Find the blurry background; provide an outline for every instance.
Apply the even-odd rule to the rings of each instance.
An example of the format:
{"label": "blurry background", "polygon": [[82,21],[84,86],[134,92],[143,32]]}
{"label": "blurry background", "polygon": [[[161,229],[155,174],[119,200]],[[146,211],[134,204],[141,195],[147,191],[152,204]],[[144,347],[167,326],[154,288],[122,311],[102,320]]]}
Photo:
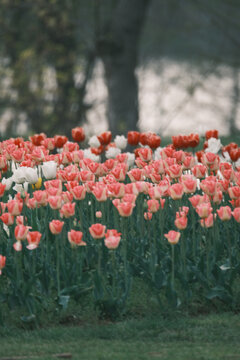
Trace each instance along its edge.
{"label": "blurry background", "polygon": [[35,132],[45,132],[50,136],[56,134],[69,134],[72,127],[82,125],[89,134],[98,133],[108,128],[115,134],[126,133],[129,129],[152,130],[164,136],[182,133],[196,132],[203,134],[207,129],[216,128],[222,134],[240,134],[240,0],[53,0],[1,0],[0,5],[0,131],[2,135],[25,135]]}

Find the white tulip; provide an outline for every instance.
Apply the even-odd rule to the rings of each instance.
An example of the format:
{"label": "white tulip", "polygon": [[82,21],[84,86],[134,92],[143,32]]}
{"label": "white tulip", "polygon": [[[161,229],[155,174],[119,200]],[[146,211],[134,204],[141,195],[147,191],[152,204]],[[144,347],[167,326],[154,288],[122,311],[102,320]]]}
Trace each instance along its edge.
{"label": "white tulip", "polygon": [[208,146],[205,150],[205,152],[211,152],[215,154],[217,154],[221,148],[222,146],[220,139],[212,138],[211,137],[208,141]]}
{"label": "white tulip", "polygon": [[13,180],[15,183],[20,184],[24,183],[26,180],[24,167],[19,167],[19,168],[15,170],[13,176],[12,175]]}
{"label": "white tulip", "polygon": [[89,140],[88,143],[90,147],[97,148],[101,145],[99,140],[98,139],[96,135],[92,136]]}
{"label": "white tulip", "polygon": [[119,148],[111,147],[106,151],[105,155],[107,159],[114,158],[112,159],[117,158],[115,157],[121,153],[121,150]]}
{"label": "white tulip", "polygon": [[20,194],[24,193],[24,189],[22,184],[18,183],[17,182],[13,188],[13,190],[14,190],[18,193],[22,193]]}
{"label": "white tulip", "polygon": [[154,152],[154,160],[158,160],[162,159],[161,155],[162,147],[158,147]]}
{"label": "white tulip", "polygon": [[90,148],[86,149],[84,151],[84,158],[87,158],[93,160],[95,162],[99,162],[100,160],[100,156],[96,155],[91,152]]}
{"label": "white tulip", "polygon": [[55,161],[46,161],[48,162],[44,162],[42,166],[42,170],[43,176],[48,180],[57,178],[56,177],[57,169],[57,165]]}
{"label": "white tulip", "polygon": [[31,184],[36,184],[38,180],[38,176],[37,169],[34,169],[30,167],[26,167],[25,170],[25,177],[27,182]]}
{"label": "white tulip", "polygon": [[129,168],[133,166],[135,161],[135,157],[134,153],[127,152],[128,157],[127,159],[127,163]]}
{"label": "white tulip", "polygon": [[121,149],[122,150],[126,148],[127,144],[127,139],[124,135],[118,136],[120,135],[117,135],[114,140],[115,145],[116,143],[117,148]]}
{"label": "white tulip", "polygon": [[2,180],[2,184],[5,184],[6,186],[5,190],[7,190],[7,191],[11,188],[13,181],[13,177],[8,177],[10,178],[3,178]]}

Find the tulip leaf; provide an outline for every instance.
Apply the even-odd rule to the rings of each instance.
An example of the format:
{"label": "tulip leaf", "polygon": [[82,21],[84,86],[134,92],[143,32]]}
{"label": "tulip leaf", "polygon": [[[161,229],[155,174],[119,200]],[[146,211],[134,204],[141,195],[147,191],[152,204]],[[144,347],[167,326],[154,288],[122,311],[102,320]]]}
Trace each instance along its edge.
{"label": "tulip leaf", "polygon": [[64,310],[67,309],[70,298],[70,296],[68,295],[60,295],[59,297],[58,304],[61,305]]}

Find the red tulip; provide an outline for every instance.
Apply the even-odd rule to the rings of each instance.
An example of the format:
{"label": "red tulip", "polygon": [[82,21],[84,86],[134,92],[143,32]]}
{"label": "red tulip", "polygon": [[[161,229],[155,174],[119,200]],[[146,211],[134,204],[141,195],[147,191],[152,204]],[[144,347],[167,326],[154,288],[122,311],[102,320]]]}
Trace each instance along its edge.
{"label": "red tulip", "polygon": [[81,142],[85,140],[85,136],[84,129],[81,127],[77,127],[73,128],[71,132],[73,140],[77,142]]}
{"label": "red tulip", "polygon": [[98,136],[97,137],[98,139],[102,146],[103,145],[107,145],[111,142],[112,136],[111,132],[109,131],[107,131],[102,133]]}
{"label": "red tulip", "polygon": [[10,214],[14,216],[20,215],[23,207],[23,202],[18,200],[12,199],[14,200],[9,200],[7,204],[7,207]]}
{"label": "red tulip", "polygon": [[163,235],[167,238],[167,239],[170,244],[174,245],[178,243],[181,235],[180,232],[177,232],[173,230],[171,230],[166,234]]}
{"label": "red tulip", "polygon": [[49,224],[49,228],[52,234],[56,235],[60,233],[61,233],[63,225],[64,225],[64,222],[59,220],[52,220]]}
{"label": "red tulip", "polygon": [[69,203],[65,203],[59,211],[62,217],[69,218],[75,214],[75,209],[76,203],[72,203],[68,202]]}
{"label": "red tulip", "polygon": [[155,199],[151,199],[147,201],[148,207],[148,212],[154,213],[158,211],[160,206],[159,202],[157,202],[159,201]]}
{"label": "red tulip", "polygon": [[25,240],[27,237],[27,233],[28,235],[29,230],[31,227],[23,225],[17,225],[15,228],[14,233],[16,240],[19,241]]}
{"label": "red tulip", "polygon": [[38,246],[40,242],[42,235],[41,233],[37,231],[32,231],[34,232],[28,232],[27,236],[28,246],[27,244],[27,249],[32,250],[36,249]]}
{"label": "red tulip", "polygon": [[81,246],[86,246],[86,243],[82,240],[83,234],[81,231],[76,231],[72,229],[69,233],[68,231],[68,239],[72,247]]}
{"label": "red tulip", "polygon": [[0,276],[2,274],[2,270],[5,266],[6,262],[6,256],[0,255]]}
{"label": "red tulip", "polygon": [[54,139],[56,148],[62,148],[65,143],[67,142],[68,138],[66,136],[56,135],[55,134]]}
{"label": "red tulip", "polygon": [[50,208],[56,210],[61,208],[62,202],[62,197],[60,196],[49,196],[47,200],[49,204]]}
{"label": "red tulip", "polygon": [[91,235],[94,239],[99,239],[103,238],[105,234],[106,226],[99,223],[97,223],[90,226],[92,227],[89,227],[89,231]]}
{"label": "red tulip", "polygon": [[168,190],[170,196],[173,200],[177,200],[182,198],[184,192],[184,188],[182,184],[178,183],[171,185]]}
{"label": "red tulip", "polygon": [[217,208],[217,213],[219,217],[222,221],[226,221],[231,219],[232,214],[231,212],[231,208],[228,206],[223,206],[218,209]]}
{"label": "red tulip", "polygon": [[45,138],[46,140],[46,134],[42,133],[38,134],[34,134],[34,135],[29,137],[29,138],[34,145],[36,146],[40,146],[42,142],[42,140],[43,142]]}
{"label": "red tulip", "polygon": [[5,225],[9,226],[13,224],[14,222],[14,216],[9,213],[3,213],[0,217],[0,218],[3,222]]}
{"label": "red tulip", "polygon": [[74,187],[69,191],[72,193],[72,194],[75,200],[83,200],[85,198],[86,194],[86,190],[85,186],[81,185],[79,185]]}
{"label": "red tulip", "polygon": [[105,238],[104,241],[105,246],[109,249],[112,250],[116,249],[119,246],[120,238],[121,240],[120,236],[109,236]]}
{"label": "red tulip", "polygon": [[138,145],[140,137],[140,133],[136,131],[129,131],[127,135],[128,143],[133,146],[136,145],[134,146]]}
{"label": "red tulip", "polygon": [[212,208],[210,203],[203,203],[196,206],[196,211],[201,218],[207,218],[209,216],[213,209]]}
{"label": "red tulip", "polygon": [[120,203],[117,207],[118,213],[119,211],[120,216],[127,217],[132,215],[133,209],[135,205],[134,203],[130,202],[124,202]]}
{"label": "red tulip", "polygon": [[174,223],[176,227],[180,230],[184,230],[187,226],[188,220],[186,216],[180,216],[179,212],[178,214],[177,212],[175,221]]}
{"label": "red tulip", "polygon": [[206,140],[211,139],[209,138],[214,138],[218,139],[218,130],[214,129],[215,130],[210,130],[206,131],[205,136]]}
{"label": "red tulip", "polygon": [[232,214],[235,220],[239,223],[240,223],[240,207],[236,207],[233,211]]}
{"label": "red tulip", "polygon": [[200,221],[201,226],[207,228],[212,227],[214,222],[214,217],[212,213],[206,218],[202,218]]}

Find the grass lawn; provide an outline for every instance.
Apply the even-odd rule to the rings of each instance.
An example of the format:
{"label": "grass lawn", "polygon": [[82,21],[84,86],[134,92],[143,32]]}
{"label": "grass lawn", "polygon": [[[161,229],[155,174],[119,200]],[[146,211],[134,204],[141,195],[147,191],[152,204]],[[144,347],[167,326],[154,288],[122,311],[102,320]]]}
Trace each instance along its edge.
{"label": "grass lawn", "polygon": [[56,358],[56,354],[65,354],[73,359],[105,360],[109,359],[119,360],[124,359],[135,360],[139,359],[186,360],[201,360],[240,359],[240,316],[232,313],[223,313],[195,316],[197,317],[184,316],[180,314],[165,317],[161,316],[151,317],[135,320],[129,320],[113,323],[105,322],[86,323],[72,326],[71,324],[33,330],[0,328],[0,360],[7,359],[40,359],[44,360]]}

